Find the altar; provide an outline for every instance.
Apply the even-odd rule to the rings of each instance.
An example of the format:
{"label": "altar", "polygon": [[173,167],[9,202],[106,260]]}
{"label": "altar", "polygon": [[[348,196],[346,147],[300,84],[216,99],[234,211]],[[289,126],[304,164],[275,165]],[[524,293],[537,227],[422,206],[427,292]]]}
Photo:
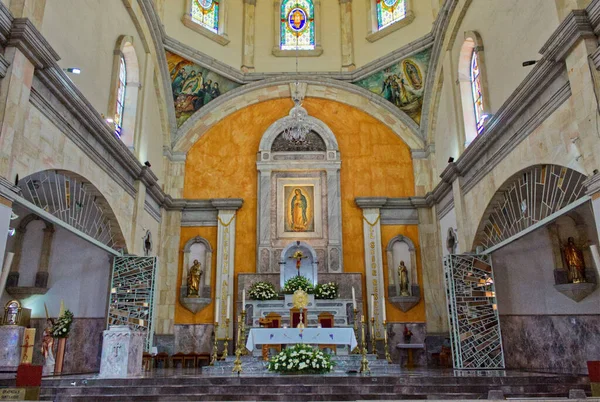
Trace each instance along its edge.
{"label": "altar", "polygon": [[349,345],[351,351],[358,345],[353,328],[256,328],[252,328],[249,332],[246,347],[251,352],[254,350],[256,345],[275,344],[299,344],[322,345]]}

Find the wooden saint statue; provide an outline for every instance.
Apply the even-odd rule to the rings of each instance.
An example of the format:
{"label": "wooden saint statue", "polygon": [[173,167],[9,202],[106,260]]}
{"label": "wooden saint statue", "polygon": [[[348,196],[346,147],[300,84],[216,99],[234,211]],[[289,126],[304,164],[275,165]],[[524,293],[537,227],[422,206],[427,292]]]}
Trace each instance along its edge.
{"label": "wooden saint statue", "polygon": [[188,287],[187,292],[187,297],[199,297],[199,293],[200,289],[202,271],[201,266],[198,260],[194,260],[193,264],[190,268],[188,273],[187,282]]}
{"label": "wooden saint statue", "polygon": [[577,247],[575,246],[573,237],[569,237],[567,244],[563,249],[569,273],[570,281],[573,283],[582,283],[586,282],[585,273],[585,265],[582,251]]}
{"label": "wooden saint statue", "polygon": [[399,266],[398,269],[399,283],[400,291],[400,296],[410,296],[409,287],[408,271],[406,266],[405,265],[404,261],[401,261]]}

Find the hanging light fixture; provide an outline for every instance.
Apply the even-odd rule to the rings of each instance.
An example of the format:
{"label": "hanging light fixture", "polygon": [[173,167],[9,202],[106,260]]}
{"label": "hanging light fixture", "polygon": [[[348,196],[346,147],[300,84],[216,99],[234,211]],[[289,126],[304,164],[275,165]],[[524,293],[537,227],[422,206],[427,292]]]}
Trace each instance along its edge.
{"label": "hanging light fixture", "polygon": [[306,120],[307,114],[306,110],[302,106],[302,97],[300,96],[298,76],[299,73],[298,68],[298,51],[299,53],[298,39],[299,33],[296,33],[296,80],[294,84],[294,89],[291,96],[294,103],[289,115],[291,119],[291,124],[286,127],[283,131],[283,135],[284,139],[296,145],[301,145],[306,143],[308,134],[310,130]]}

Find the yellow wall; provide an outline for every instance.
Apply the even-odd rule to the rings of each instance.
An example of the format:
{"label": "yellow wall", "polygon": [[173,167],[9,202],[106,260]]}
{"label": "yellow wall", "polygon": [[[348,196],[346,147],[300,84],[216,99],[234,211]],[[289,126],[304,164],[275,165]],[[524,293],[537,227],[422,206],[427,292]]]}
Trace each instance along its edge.
{"label": "yellow wall", "polygon": [[[337,138],[342,160],[341,177],[344,266],[344,272],[364,272],[362,212],[354,203],[355,197],[367,196],[405,197],[414,195],[413,167],[409,147],[386,126],[360,110],[333,101],[309,98],[305,100],[304,105],[310,115],[319,119],[329,126]],[[243,198],[244,204],[238,212],[236,227],[235,273],[255,273],[257,188],[256,154],[262,136],[270,124],[287,115],[293,103],[288,99],[279,99],[256,104],[234,113],[211,128],[191,149],[187,155],[184,190],[184,198]],[[210,322],[213,314],[203,311],[192,317],[178,304],[175,319],[175,323]],[[410,227],[395,227],[394,235],[400,233],[406,235],[418,244],[418,232]],[[197,234],[196,230],[206,228],[182,228],[181,237],[182,244]],[[411,320],[424,321],[424,312],[420,318],[415,315]]]}

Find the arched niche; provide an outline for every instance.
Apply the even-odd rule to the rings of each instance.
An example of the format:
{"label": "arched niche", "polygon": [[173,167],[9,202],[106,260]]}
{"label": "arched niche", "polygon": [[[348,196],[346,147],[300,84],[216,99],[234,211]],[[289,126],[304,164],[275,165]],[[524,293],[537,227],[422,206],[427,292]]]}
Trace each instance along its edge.
{"label": "arched niche", "polygon": [[[194,313],[196,313],[208,305],[212,299],[211,288],[212,255],[213,251],[209,242],[202,237],[196,236],[187,241],[183,248],[183,262],[180,292],[180,302],[184,307]],[[198,297],[187,297],[188,288],[187,281],[190,268],[196,259],[199,262],[202,270],[201,285]]]}
{"label": "arched niche", "polygon": [[[390,240],[386,248],[388,271],[388,299],[395,305],[405,312],[415,306],[420,301],[420,288],[418,282],[416,259],[416,251],[415,246],[411,239],[402,235],[397,235]],[[400,281],[398,269],[402,261],[408,270],[409,288],[409,295],[402,295],[400,288]]]}
{"label": "arched niche", "polygon": [[282,251],[279,259],[280,273],[280,285],[282,289],[285,282],[297,275],[296,260],[292,257],[297,251],[301,251],[304,257],[301,261],[300,275],[308,278],[316,286],[318,282],[318,267],[319,263],[317,254],[313,248],[307,243],[301,241],[297,241],[287,245]]}
{"label": "arched niche", "polygon": [[[342,272],[343,262],[341,222],[340,155],[336,137],[329,127],[323,122],[307,114],[303,108],[299,107],[304,119],[310,131],[308,136],[309,142],[300,146],[286,145],[281,134],[295,123],[291,114],[273,123],[265,132],[260,142],[257,161],[259,198],[257,216],[258,235],[257,242],[257,273],[280,273],[280,257],[284,248],[288,247],[291,241],[301,240],[313,249],[319,261],[318,270],[322,272]],[[313,226],[305,231],[293,231],[286,227],[285,220],[289,213],[285,206],[289,204],[290,191],[295,192],[295,188],[301,188],[301,192],[307,190],[306,194],[302,193],[311,205]]]}

